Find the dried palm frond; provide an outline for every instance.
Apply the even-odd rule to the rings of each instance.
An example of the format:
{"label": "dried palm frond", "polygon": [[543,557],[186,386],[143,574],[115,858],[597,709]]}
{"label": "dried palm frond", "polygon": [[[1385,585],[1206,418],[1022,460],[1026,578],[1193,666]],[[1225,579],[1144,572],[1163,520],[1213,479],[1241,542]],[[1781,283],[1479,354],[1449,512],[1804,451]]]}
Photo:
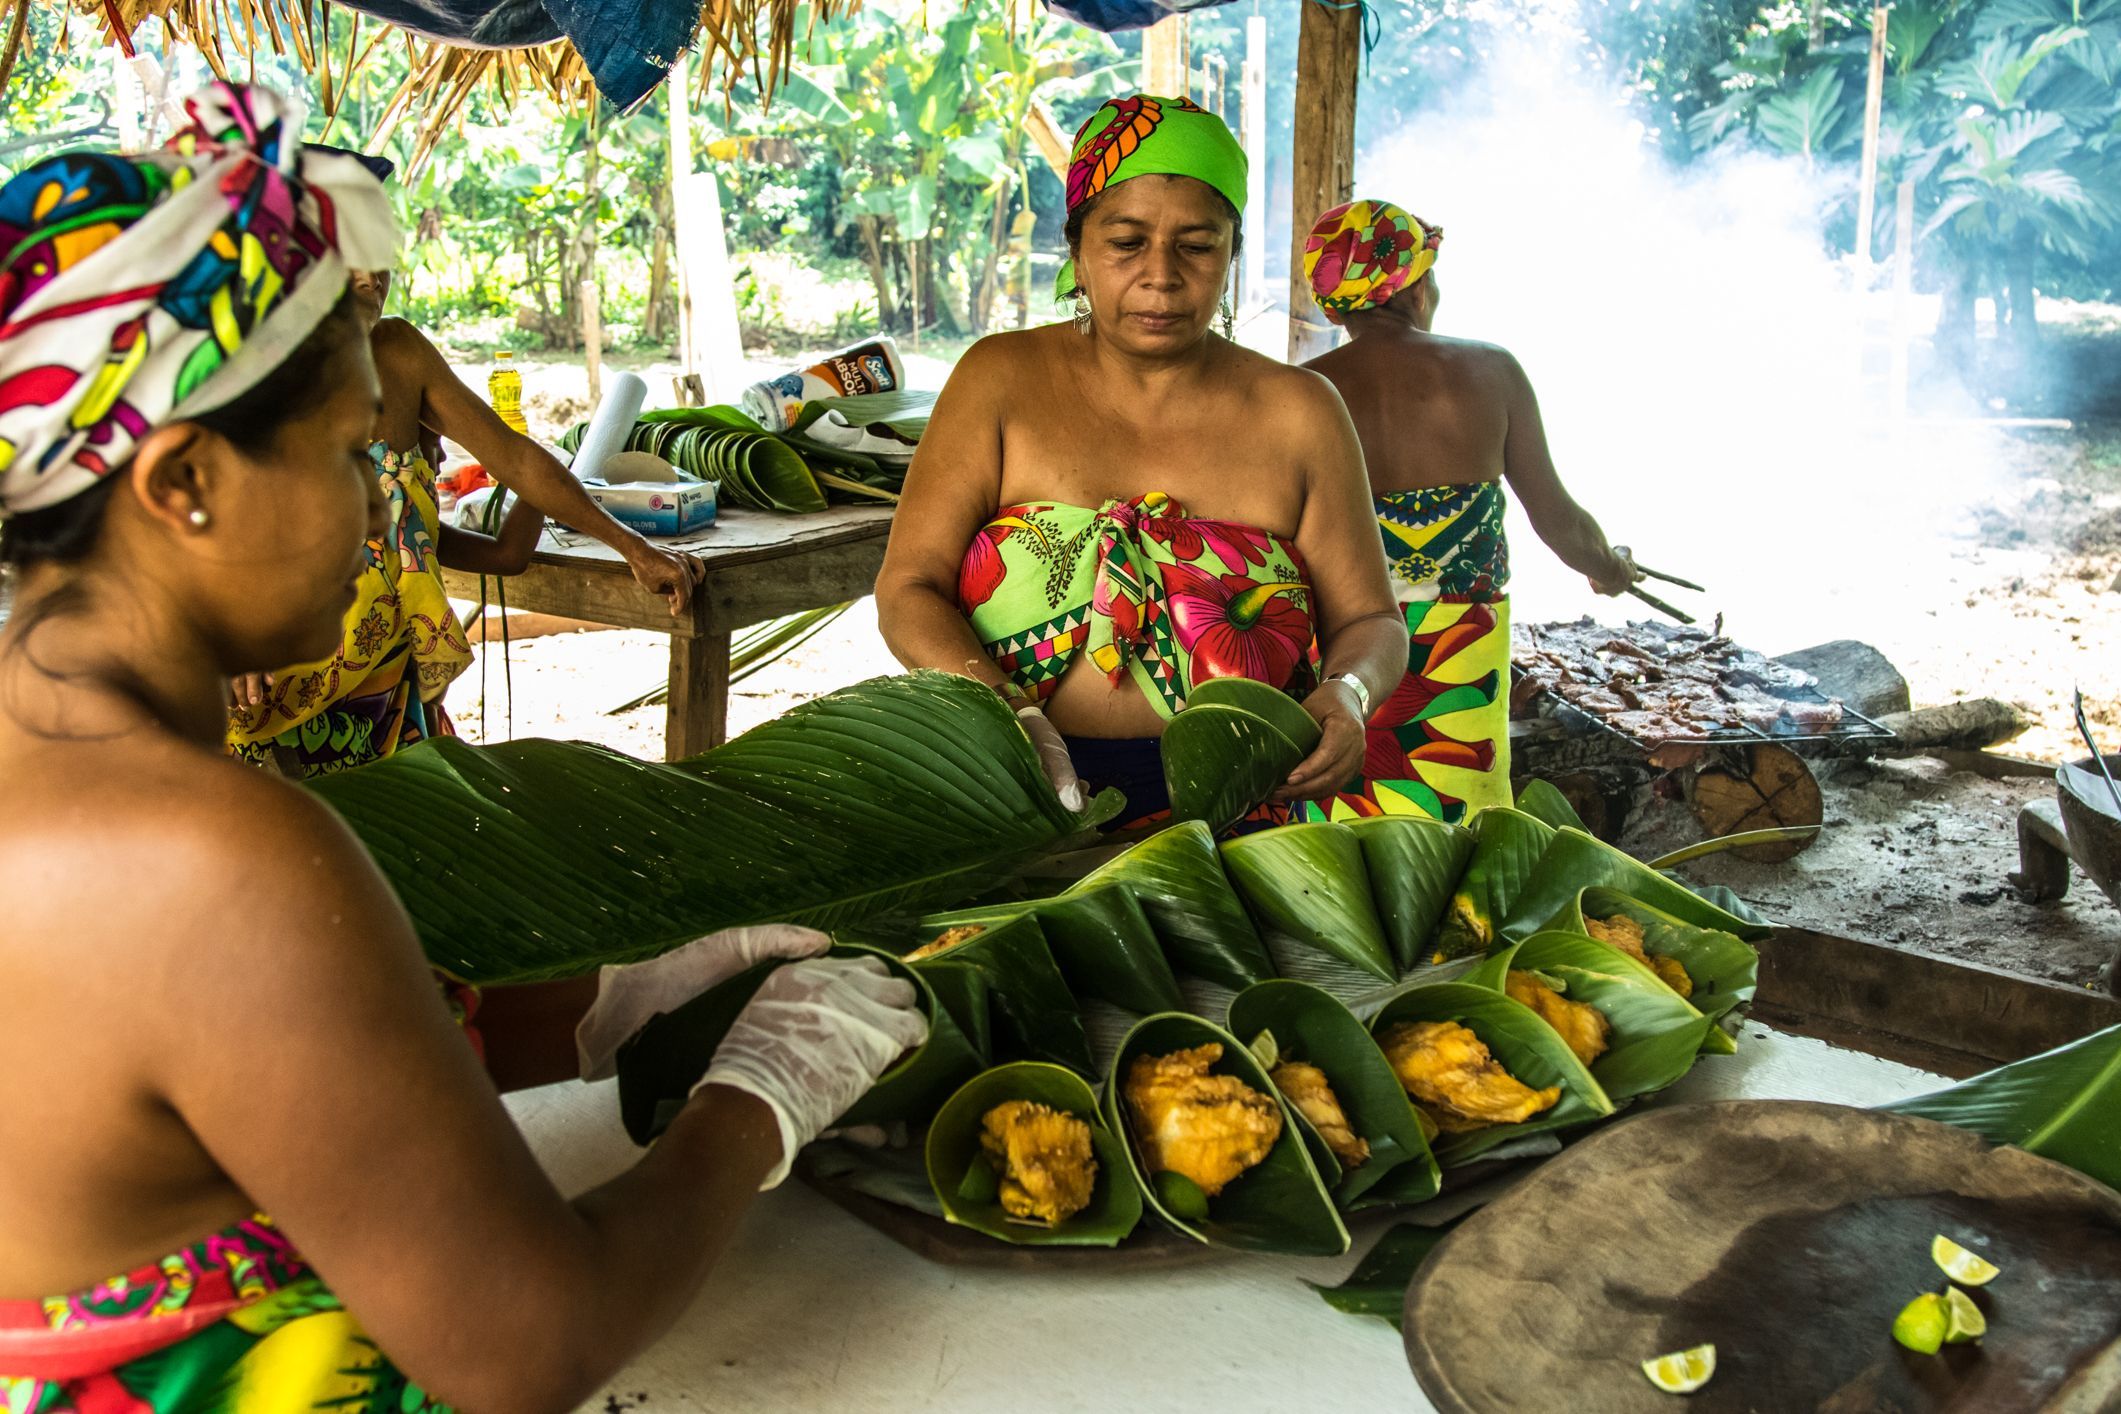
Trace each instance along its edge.
{"label": "dried palm frond", "polygon": [[[275,53],[288,53],[318,79],[325,111],[333,116],[348,87],[392,26],[374,20],[366,42],[357,48],[365,17],[356,12],[343,53],[335,53],[327,27],[318,25],[319,0],[0,0],[10,18],[0,57],[0,86],[4,86],[20,46],[29,4],[49,4],[100,18],[111,40],[129,51],[132,32],[148,18],[161,18],[177,38],[198,49],[218,77],[229,78],[229,58],[248,59],[262,44]],[[578,51],[567,41],[514,50],[462,49],[407,33],[411,75],[389,104],[377,132],[362,137],[373,148],[410,118],[418,122],[410,171],[417,171],[483,80],[506,102],[528,89],[544,93],[568,111],[580,111],[594,100],[596,88]],[[800,8],[796,0],[704,0],[693,39],[702,97],[718,78],[726,93],[741,79],[750,79],[762,96],[770,96],[792,67],[799,7],[811,25],[855,12],[861,0],[816,0]]]}

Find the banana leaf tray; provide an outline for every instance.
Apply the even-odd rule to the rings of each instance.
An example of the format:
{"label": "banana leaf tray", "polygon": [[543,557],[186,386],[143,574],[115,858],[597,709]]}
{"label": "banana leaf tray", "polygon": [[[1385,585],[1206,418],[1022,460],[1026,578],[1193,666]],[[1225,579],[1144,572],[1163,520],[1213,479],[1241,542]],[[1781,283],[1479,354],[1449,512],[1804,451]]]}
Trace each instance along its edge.
{"label": "banana leaf tray", "polygon": [[[2121,999],[1991,969],[1805,929],[1779,928],[1760,945],[1761,973],[1750,1021],[1960,1079],[2046,1051],[2121,1021]],[[1233,1255],[1147,1222],[1114,1248],[1022,1247],[1004,1244],[915,1207],[921,1185],[910,1165],[897,1202],[888,1172],[880,1186],[875,1166],[857,1178],[824,1147],[803,1154],[795,1171],[808,1185],[855,1217],[915,1253],[941,1265],[1023,1271],[1144,1270],[1210,1262]],[[1466,1192],[1513,1165],[1506,1159],[1446,1170],[1442,1195],[1432,1201],[1441,1220]]]}

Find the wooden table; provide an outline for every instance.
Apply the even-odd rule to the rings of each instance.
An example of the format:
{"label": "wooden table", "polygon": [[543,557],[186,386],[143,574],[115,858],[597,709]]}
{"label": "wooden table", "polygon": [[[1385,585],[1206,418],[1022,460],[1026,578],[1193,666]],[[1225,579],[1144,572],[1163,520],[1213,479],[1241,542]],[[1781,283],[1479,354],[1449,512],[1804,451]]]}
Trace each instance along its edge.
{"label": "wooden table", "polygon": [[[686,614],[672,618],[664,601],[639,587],[618,553],[579,533],[549,525],[529,568],[506,584],[508,607],[671,635],[669,693],[666,714],[666,759],[675,760],[709,749],[726,739],[731,635],[737,629],[788,614],[839,604],[870,593],[881,564],[893,513],[889,506],[837,506],[815,514],[788,515],[724,508],[713,525],[683,536],[657,538],[656,545],[700,558],[707,570]],[[477,600],[479,576],[445,570],[445,584],[453,597]]]}

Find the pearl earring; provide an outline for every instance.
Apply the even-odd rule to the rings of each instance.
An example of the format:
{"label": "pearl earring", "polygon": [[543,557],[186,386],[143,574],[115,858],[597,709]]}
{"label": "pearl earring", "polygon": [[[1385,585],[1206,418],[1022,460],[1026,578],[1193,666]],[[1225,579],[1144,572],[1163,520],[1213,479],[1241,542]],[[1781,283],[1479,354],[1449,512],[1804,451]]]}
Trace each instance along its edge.
{"label": "pearl earring", "polygon": [[198,529],[205,529],[210,522],[210,517],[206,509],[194,507],[188,514],[187,518],[190,525]]}

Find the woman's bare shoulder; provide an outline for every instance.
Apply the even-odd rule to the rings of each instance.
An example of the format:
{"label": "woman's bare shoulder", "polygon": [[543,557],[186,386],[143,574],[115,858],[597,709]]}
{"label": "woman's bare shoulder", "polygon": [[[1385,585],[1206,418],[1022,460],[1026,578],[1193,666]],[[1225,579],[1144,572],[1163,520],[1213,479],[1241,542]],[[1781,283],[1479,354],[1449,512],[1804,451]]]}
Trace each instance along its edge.
{"label": "woman's bare shoulder", "polygon": [[1063,352],[1061,334],[1073,334],[1062,325],[988,334],[969,347],[955,365],[951,377],[952,384],[967,382],[983,386],[1003,384],[1050,366]]}
{"label": "woman's bare shoulder", "polygon": [[1228,350],[1236,375],[1233,381],[1252,405],[1273,408],[1283,417],[1296,419],[1306,427],[1345,420],[1346,412],[1338,391],[1325,375],[1309,367],[1291,365],[1241,346],[1229,345]]}
{"label": "woman's bare shoulder", "polygon": [[215,918],[242,917],[244,932],[271,936],[320,908],[361,911],[392,906],[371,861],[344,823],[312,793],[265,771],[179,743],[158,743],[112,752],[90,776],[61,766],[44,784],[47,799],[65,799],[70,807],[35,822],[0,819],[0,839],[21,838],[34,823],[36,868],[48,897],[96,901],[94,913],[115,927],[122,915],[161,920],[174,930]]}

